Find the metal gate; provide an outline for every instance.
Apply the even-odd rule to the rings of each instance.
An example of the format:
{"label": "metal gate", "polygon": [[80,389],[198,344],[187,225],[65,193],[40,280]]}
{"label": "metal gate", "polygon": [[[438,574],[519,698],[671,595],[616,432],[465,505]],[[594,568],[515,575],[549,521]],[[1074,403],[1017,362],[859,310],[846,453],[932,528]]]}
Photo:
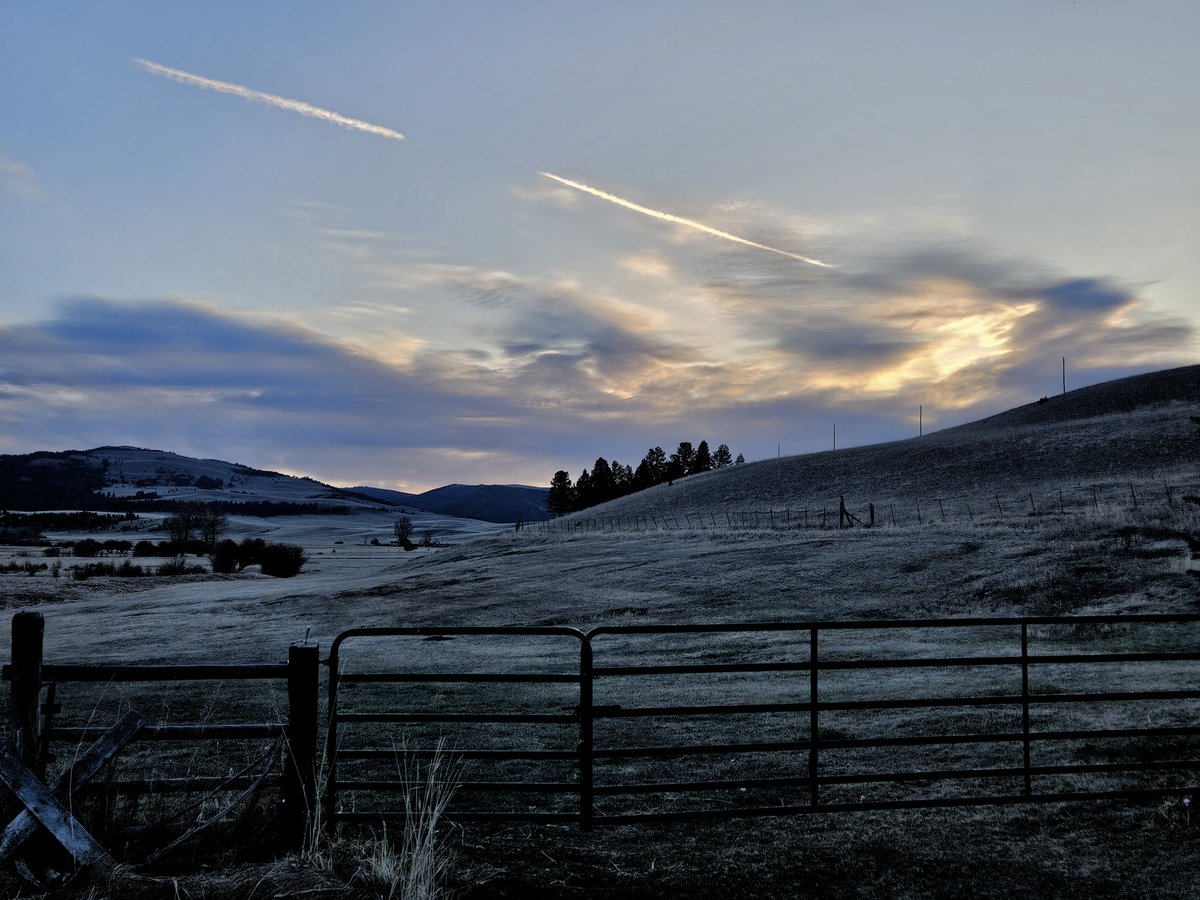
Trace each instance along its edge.
{"label": "metal gate", "polygon": [[[488,795],[484,809],[455,809],[455,818],[539,821],[585,821],[591,800],[580,787],[590,783],[591,718],[579,713],[591,709],[590,645],[582,631],[566,627],[355,628],[341,633],[332,643],[329,657],[327,757],[324,813],[326,825],[404,817],[403,794],[428,778],[435,762],[453,764],[457,795]],[[521,802],[531,794],[541,797],[536,810]],[[439,749],[436,739],[446,734],[452,743]]]}
{"label": "metal gate", "polygon": [[[404,816],[392,799],[415,783],[405,766],[438,756],[428,741],[448,737],[450,754],[466,767],[454,775],[462,800],[451,813],[456,818],[601,823],[1183,796],[1200,792],[1200,615],[1098,616],[604,626],[585,632],[565,627],[353,629],[337,637],[330,652],[327,823]],[[351,664],[345,656],[349,640],[360,647]],[[362,652],[366,640],[381,642],[373,654]]]}

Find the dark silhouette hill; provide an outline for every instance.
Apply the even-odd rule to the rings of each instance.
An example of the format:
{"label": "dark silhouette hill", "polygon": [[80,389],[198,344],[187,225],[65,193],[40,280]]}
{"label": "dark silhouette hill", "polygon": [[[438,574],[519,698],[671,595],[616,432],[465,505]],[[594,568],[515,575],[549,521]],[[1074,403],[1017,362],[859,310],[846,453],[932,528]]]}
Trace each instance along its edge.
{"label": "dark silhouette hill", "polygon": [[472,518],[497,523],[544,520],[549,517],[546,506],[547,488],[518,485],[472,485],[452,484],[420,494],[413,494],[363,486],[350,488],[355,493],[444,515]]}

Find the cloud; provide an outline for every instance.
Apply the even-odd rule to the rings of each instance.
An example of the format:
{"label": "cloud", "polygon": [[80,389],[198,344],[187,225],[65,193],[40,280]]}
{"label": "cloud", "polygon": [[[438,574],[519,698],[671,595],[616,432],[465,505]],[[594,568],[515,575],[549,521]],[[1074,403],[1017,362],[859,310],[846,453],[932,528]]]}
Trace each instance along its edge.
{"label": "cloud", "polygon": [[[679,352],[634,334],[617,310],[589,311],[585,300],[567,295],[529,293],[525,314],[497,331],[494,351],[467,349],[451,353],[417,352],[403,365],[389,365],[347,343],[293,324],[226,313],[211,305],[194,301],[126,302],[82,297],[65,302],[45,321],[0,328],[0,431],[10,451],[126,443],[250,462],[345,482],[365,480],[427,488],[452,481],[545,481],[554,470],[565,440],[593,428],[588,417],[608,413],[617,401],[605,395],[605,384],[622,381],[626,372],[653,366]],[[472,456],[470,466],[446,452],[447,447]],[[523,346],[516,337],[522,328],[528,332]],[[546,315],[557,303],[560,315]]]}
{"label": "cloud", "polygon": [[231,94],[253,102],[257,102],[283,109],[359,131],[396,140],[405,140],[405,135],[389,128],[343,115],[302,101],[294,100],[259,91],[243,86],[204,77],[142,59],[134,59],[135,63],[149,73],[200,88]]}
{"label": "cloud", "polygon": [[751,268],[725,256],[696,274],[708,296],[753,337],[763,358],[785,368],[797,391],[822,391],[831,405],[862,407],[881,403],[887,398],[922,396],[953,410],[987,403],[992,410],[1027,401],[1031,392],[1046,393],[1038,384],[1045,362],[1067,356],[1081,369],[1109,370],[1115,366],[1144,368],[1184,363],[1195,348],[1195,331],[1188,323],[1155,315],[1131,287],[1103,277],[1065,277],[1039,261],[1003,258],[970,241],[958,241],[857,257],[856,263],[816,281],[780,267]]}
{"label": "cloud", "polygon": [[33,199],[40,193],[36,177],[31,169],[27,165],[5,157],[0,156],[0,193],[6,193],[24,199]]}

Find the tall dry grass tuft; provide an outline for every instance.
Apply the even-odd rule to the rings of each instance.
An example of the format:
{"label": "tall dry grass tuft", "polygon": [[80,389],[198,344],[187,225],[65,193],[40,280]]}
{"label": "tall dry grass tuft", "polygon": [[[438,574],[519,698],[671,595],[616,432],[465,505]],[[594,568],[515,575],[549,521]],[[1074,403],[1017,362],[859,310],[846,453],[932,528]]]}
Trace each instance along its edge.
{"label": "tall dry grass tuft", "polygon": [[398,850],[385,829],[381,835],[372,839],[369,852],[362,861],[357,877],[388,900],[432,900],[444,896],[444,885],[450,862],[450,853],[439,833],[439,824],[455,792],[460,776],[459,763],[443,738],[439,738],[432,758],[423,761],[400,750],[397,755],[399,774],[404,786],[404,827]]}

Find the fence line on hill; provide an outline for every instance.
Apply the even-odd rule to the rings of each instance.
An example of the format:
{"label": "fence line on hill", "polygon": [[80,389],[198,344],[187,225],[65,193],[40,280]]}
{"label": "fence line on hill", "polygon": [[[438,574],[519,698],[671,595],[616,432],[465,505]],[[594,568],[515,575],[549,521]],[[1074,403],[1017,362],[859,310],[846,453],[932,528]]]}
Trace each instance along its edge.
{"label": "fence line on hill", "polygon": [[885,526],[906,527],[955,522],[988,523],[1023,520],[1041,516],[1064,516],[1072,514],[1133,513],[1159,509],[1180,509],[1192,504],[1200,508],[1200,485],[1125,482],[1108,484],[924,497],[903,497],[883,502],[848,499],[844,495],[830,501],[767,509],[726,507],[724,511],[668,509],[646,514],[610,514],[585,511],[522,526],[542,533],[632,533],[662,531],[734,531],[812,529]]}

